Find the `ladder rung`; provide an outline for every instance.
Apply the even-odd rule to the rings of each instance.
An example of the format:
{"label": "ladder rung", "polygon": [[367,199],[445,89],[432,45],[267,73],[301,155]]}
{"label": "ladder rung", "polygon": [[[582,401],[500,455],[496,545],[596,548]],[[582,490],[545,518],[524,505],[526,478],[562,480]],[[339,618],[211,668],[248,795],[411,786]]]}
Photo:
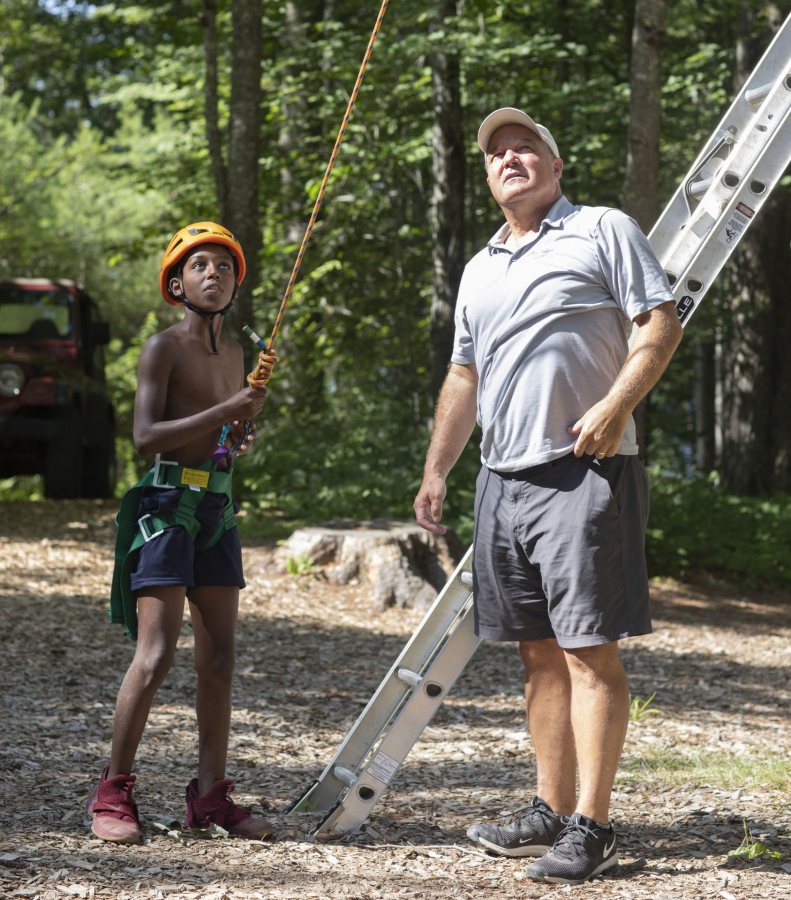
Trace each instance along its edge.
{"label": "ladder rung", "polygon": [[472,587],[473,583],[473,577],[472,572],[465,571],[460,574],[460,579],[462,583],[466,586]]}
{"label": "ladder rung", "polygon": [[688,185],[687,190],[690,195],[696,197],[705,194],[714,181],[714,178],[707,178],[701,179]]}
{"label": "ladder rung", "polygon": [[760,106],[760,105],[769,93],[774,84],[770,82],[759,87],[747,90],[744,94],[744,99],[749,106],[754,109]]}
{"label": "ladder rung", "polygon": [[397,672],[398,679],[416,689],[421,683],[422,679],[420,675],[406,668],[400,668]]}
{"label": "ladder rung", "polygon": [[335,766],[333,769],[333,774],[337,779],[350,788],[354,787],[358,779],[354,772],[341,766]]}

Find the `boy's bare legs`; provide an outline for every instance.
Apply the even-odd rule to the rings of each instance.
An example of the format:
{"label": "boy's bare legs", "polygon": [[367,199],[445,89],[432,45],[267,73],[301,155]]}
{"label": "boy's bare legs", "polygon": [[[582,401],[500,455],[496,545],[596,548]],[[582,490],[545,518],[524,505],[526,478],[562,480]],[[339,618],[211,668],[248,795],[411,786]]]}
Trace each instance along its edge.
{"label": "boy's bare legs", "polygon": [[234,804],[228,795],[233,788],[231,780],[225,778],[230,728],[232,687],[235,662],[235,633],[238,614],[239,589],[235,587],[203,587],[190,592],[189,596],[195,642],[194,661],[197,677],[196,707],[199,739],[198,777],[187,786],[187,826],[204,828],[207,822],[214,822],[238,837],[261,839],[272,835],[273,827],[266,819],[252,816],[246,808]]}
{"label": "boy's bare legs", "polygon": [[184,586],[163,586],[147,589],[147,596],[138,596],[138,635],[135,654],[120,688],[116,704],[111,756],[107,777],[111,778],[119,774],[131,774],[136,754],[150,711],[155,694],[171,667],[182,623],[185,593]]}
{"label": "boy's bare legs", "polygon": [[199,740],[199,756],[198,779],[199,793],[204,794],[218,781],[225,778],[230,729],[232,684],[235,664],[235,633],[238,614],[239,591],[238,587],[204,587],[191,590],[189,597],[194,637],[194,664],[197,677],[196,706]]}

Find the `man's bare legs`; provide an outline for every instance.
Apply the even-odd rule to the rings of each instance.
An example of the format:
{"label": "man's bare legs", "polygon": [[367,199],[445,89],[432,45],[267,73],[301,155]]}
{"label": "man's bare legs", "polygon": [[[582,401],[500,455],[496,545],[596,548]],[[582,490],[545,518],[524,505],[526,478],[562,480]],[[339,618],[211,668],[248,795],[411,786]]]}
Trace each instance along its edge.
{"label": "man's bare legs", "polygon": [[519,642],[519,650],[525,670],[525,695],[528,725],[535,750],[537,765],[537,794],[557,813],[568,815],[575,811],[576,795],[576,755],[570,714],[571,698],[571,682],[564,654],[554,639],[536,641]]}
{"label": "man's bare legs", "polygon": [[130,774],[133,770],[136,754],[150,711],[154,696],[172,665],[183,617],[185,590],[183,586],[147,588],[148,595],[138,597],[138,635],[135,654],[121,685],[116,703],[111,754],[107,777],[111,778],[119,774]]}
{"label": "man's bare legs", "polygon": [[[610,798],[625,737],[628,720],[628,690],[626,677],[620,658],[617,642],[563,651],[554,639],[520,642],[519,649],[526,673],[525,692],[528,722],[537,758],[537,793],[557,812],[568,815],[575,810],[601,823],[608,823]],[[576,768],[579,772],[579,800],[576,794]]]}
{"label": "man's bare legs", "polygon": [[192,591],[189,597],[194,636],[194,664],[197,676],[196,703],[199,743],[198,785],[200,794],[204,794],[218,781],[225,778],[232,706],[232,684],[235,662],[235,632],[238,613],[239,589],[235,587],[203,587]]}
{"label": "man's bare legs", "polygon": [[617,642],[566,651],[572,683],[571,719],[576,745],[580,786],[577,811],[601,824],[608,823],[611,794],[621,755],[627,729],[629,708],[627,678],[620,658]]}

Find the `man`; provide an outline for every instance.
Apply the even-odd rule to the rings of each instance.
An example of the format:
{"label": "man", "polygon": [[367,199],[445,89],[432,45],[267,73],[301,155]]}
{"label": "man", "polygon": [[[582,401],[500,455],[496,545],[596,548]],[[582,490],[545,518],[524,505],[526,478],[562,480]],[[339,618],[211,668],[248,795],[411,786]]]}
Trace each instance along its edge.
{"label": "man", "polygon": [[[651,631],[644,540],[648,501],[647,478],[638,454],[632,412],[662,374],[682,336],[669,284],[647,241],[634,222],[616,209],[573,206],[559,190],[563,164],[552,134],[520,109],[504,108],[489,114],[477,135],[492,195],[505,215],[505,224],[467,266],[458,292],[454,346],[449,370],[438,400],[434,431],[414,508],[419,525],[440,535],[446,478],[478,422],[482,431],[482,467],[476,489],[473,569],[476,633],[483,639],[516,641],[524,668],[527,717],[536,755],[537,791],[530,805],[504,824],[474,824],[467,835],[485,849],[502,855],[540,857],[526,872],[537,881],[579,883],[617,864],[616,836],[609,819],[609,801],[628,723],[628,688],[617,641]],[[637,334],[629,349],[633,323]]]}

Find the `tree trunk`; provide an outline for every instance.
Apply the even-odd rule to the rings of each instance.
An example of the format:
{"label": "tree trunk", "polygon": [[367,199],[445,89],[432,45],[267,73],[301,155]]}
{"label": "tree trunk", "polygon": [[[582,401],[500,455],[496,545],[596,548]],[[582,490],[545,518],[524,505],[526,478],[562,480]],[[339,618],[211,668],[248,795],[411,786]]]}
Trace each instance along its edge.
{"label": "tree trunk", "polygon": [[217,51],[216,0],[203,0],[203,12],[205,76],[204,104],[207,138],[212,172],[215,184],[220,223],[225,223],[227,216],[227,174],[219,122]]}
{"label": "tree trunk", "polygon": [[[284,288],[292,269],[309,219],[303,182],[304,177],[295,177],[295,160],[306,144],[312,140],[321,147],[322,135],[306,131],[305,123],[309,121],[304,90],[291,90],[285,93],[282,109],[282,119],[278,139],[281,163],[279,174],[285,238],[291,249],[282,283]],[[326,408],[326,369],[315,363],[314,336],[308,339],[290,326],[290,316],[285,317],[281,331],[281,339],[288,343],[289,365],[280,370],[278,376],[278,391],[280,396],[298,397],[301,409],[318,415]],[[330,20],[333,6],[323,2],[308,15],[304,3],[287,2],[285,7],[284,56],[289,62],[285,69],[285,79],[297,82],[307,59],[311,58],[311,48],[305,32],[318,21]],[[318,311],[314,323],[319,332],[321,325]],[[271,309],[273,321],[276,310]],[[326,150],[328,158],[331,145]],[[304,322],[304,307],[301,313]]]}
{"label": "tree trunk", "polygon": [[[431,57],[433,102],[432,153],[433,183],[431,205],[431,233],[433,252],[433,266],[431,320],[431,388],[433,398],[437,396],[446,372],[452,347],[456,296],[464,266],[464,224],[465,152],[460,93],[460,67],[457,52],[435,52]],[[456,0],[443,0],[434,7],[429,28],[433,32],[443,30],[458,14]]]}
{"label": "tree trunk", "polygon": [[[666,0],[636,0],[632,38],[630,73],[630,103],[626,167],[623,191],[625,212],[634,218],[645,233],[649,232],[658,215],[658,201],[659,147],[661,116],[662,53],[665,34]],[[638,444],[641,458],[647,457],[649,395],[640,403],[634,412]]]}
{"label": "tree trunk", "polygon": [[790,191],[778,187],[774,196],[767,202],[734,257],[732,320],[724,339],[723,428],[723,450],[720,468],[726,489],[734,493],[759,494],[790,490],[791,486],[791,428],[788,412],[791,407],[791,362],[787,351],[791,334],[791,310],[788,303],[787,273],[789,262],[788,246],[791,239]]}
{"label": "tree trunk", "polygon": [[361,583],[368,592],[372,606],[379,609],[391,606],[407,608],[426,608],[431,604],[452,573],[463,554],[462,546],[451,532],[442,537],[425,531],[414,523],[378,520],[370,522],[343,522],[299,529],[276,551],[275,560],[278,568],[299,575],[317,575],[337,584]]}
{"label": "tree trunk", "polygon": [[716,394],[716,346],[713,336],[698,333],[695,338],[694,349],[694,388],[695,454],[695,466],[698,472],[709,473],[716,467],[716,421],[715,414]]}
{"label": "tree trunk", "polygon": [[634,218],[647,235],[658,216],[659,143],[661,118],[662,54],[665,34],[666,0],[637,0],[632,37],[630,76],[630,102],[626,169],[623,193],[625,211]]}
{"label": "tree trunk", "polygon": [[[244,248],[247,265],[247,277],[240,290],[234,308],[229,312],[227,326],[235,336],[240,334],[242,325],[253,323],[252,292],[258,284],[260,272],[259,255],[262,240],[259,219],[259,155],[261,119],[262,0],[235,0],[232,4],[232,60],[227,179],[227,225],[234,233]],[[253,356],[249,342],[244,342],[246,355]]]}

